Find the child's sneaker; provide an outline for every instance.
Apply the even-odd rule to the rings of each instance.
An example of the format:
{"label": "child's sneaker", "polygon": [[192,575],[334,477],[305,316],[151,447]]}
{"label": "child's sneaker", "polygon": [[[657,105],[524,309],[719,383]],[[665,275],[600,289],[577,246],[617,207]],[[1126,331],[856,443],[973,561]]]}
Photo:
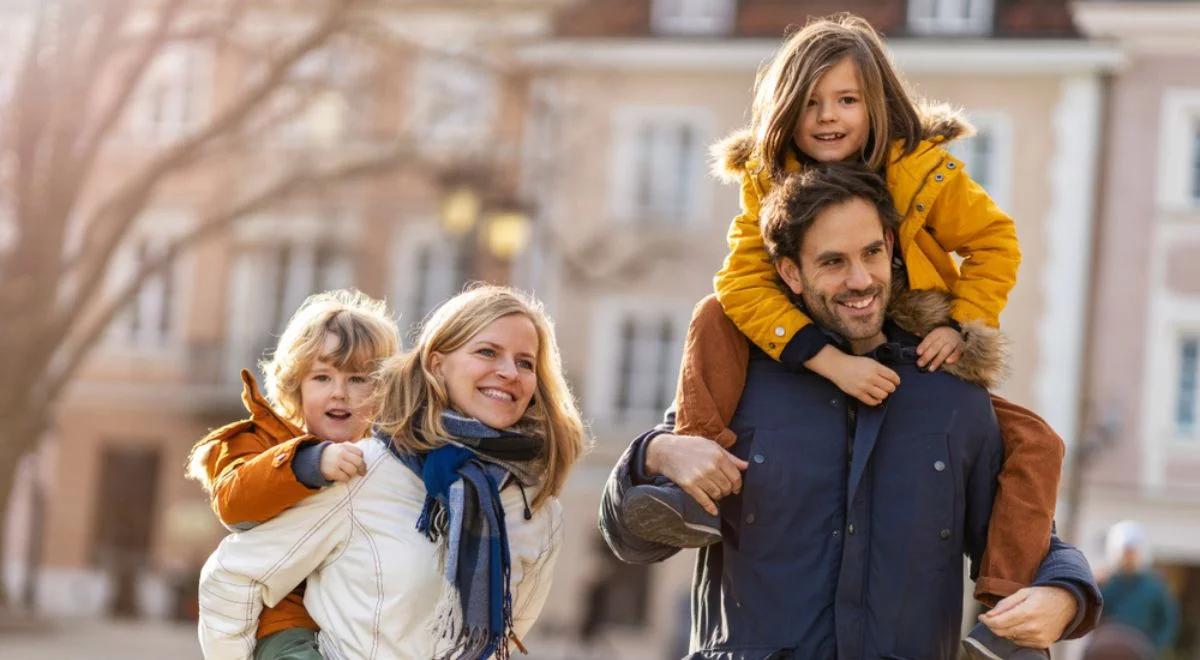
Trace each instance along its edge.
{"label": "child's sneaker", "polygon": [[968,657],[974,660],[1047,660],[1051,657],[1048,650],[1034,649],[1020,646],[1009,640],[998,636],[982,623],[978,623],[966,638],[962,640],[962,646]]}
{"label": "child's sneaker", "polygon": [[624,495],[621,515],[625,523],[634,534],[646,540],[681,548],[695,548],[704,547],[720,541],[721,537],[719,518],[708,513],[690,496],[677,486],[642,485],[631,488]]}

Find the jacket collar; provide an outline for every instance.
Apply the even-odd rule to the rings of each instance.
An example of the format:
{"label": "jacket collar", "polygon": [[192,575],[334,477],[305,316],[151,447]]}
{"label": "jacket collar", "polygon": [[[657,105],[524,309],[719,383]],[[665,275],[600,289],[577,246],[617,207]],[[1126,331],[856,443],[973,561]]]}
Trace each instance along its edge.
{"label": "jacket collar", "polygon": [[260,428],[275,437],[291,438],[300,436],[304,433],[300,428],[287,420],[277,412],[261,392],[254,376],[248,369],[241,369],[241,377],[243,384],[242,401],[253,422]]}

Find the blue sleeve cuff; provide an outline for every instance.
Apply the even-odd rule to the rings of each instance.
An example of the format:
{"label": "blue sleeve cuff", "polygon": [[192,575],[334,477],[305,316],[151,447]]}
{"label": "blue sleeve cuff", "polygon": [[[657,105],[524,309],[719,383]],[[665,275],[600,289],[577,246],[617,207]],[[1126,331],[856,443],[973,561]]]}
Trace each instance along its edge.
{"label": "blue sleeve cuff", "polygon": [[318,442],[310,442],[304,443],[294,453],[292,461],[292,469],[298,481],[307,487],[314,489],[321,488],[329,485],[334,482],[325,479],[320,470],[320,460],[326,447],[330,445],[329,441]]}
{"label": "blue sleeve cuff", "polygon": [[826,346],[833,344],[833,339],[814,323],[810,323],[798,331],[787,344],[780,355],[780,362],[793,371],[799,371],[805,368],[804,364]]}
{"label": "blue sleeve cuff", "polygon": [[645,466],[645,454],[647,445],[656,437],[670,431],[670,429],[665,429],[660,426],[639,439],[632,455],[632,460],[629,469],[629,477],[634,486],[654,483],[666,479],[661,477],[654,477],[647,474]]}

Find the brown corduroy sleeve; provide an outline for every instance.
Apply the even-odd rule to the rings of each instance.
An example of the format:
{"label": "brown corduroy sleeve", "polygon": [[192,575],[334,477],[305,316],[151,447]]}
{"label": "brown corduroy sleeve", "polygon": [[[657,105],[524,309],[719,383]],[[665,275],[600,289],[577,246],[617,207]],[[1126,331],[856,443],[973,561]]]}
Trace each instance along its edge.
{"label": "brown corduroy sleeve", "polygon": [[990,520],[987,546],[983,555],[974,594],[976,599],[990,606],[1018,590],[1031,584],[1049,548],[1059,480],[1065,448],[1062,440],[1046,422],[1033,412],[993,394],[992,399],[1003,442],[1004,460]]}
{"label": "brown corduroy sleeve", "polygon": [[311,436],[295,438],[264,449],[257,440],[245,437],[251,434],[243,434],[216,447],[214,453],[214,471],[216,475],[212,495],[212,506],[219,517],[227,526],[250,522],[265,522],[317,491],[302,484],[296,477],[291,466],[292,457],[301,444],[313,440]]}
{"label": "brown corduroy sleeve", "polygon": [[708,295],[695,306],[687,334],[676,397],[676,434],[701,436],[715,441],[727,449],[736,441],[736,436],[728,427],[744,390],[749,356],[749,342],[726,315],[715,295]]}

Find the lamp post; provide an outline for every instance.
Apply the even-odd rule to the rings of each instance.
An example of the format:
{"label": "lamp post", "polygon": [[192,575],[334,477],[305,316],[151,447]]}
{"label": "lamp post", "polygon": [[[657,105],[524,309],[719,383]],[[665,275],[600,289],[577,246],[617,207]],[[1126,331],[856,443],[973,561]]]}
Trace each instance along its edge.
{"label": "lamp post", "polygon": [[510,282],[512,262],[523,252],[529,241],[532,229],[530,216],[521,205],[511,201],[509,197],[480,194],[478,185],[460,184],[451,187],[442,200],[440,221],[443,231],[457,242],[456,257],[457,279],[462,282],[477,280],[499,283]]}

